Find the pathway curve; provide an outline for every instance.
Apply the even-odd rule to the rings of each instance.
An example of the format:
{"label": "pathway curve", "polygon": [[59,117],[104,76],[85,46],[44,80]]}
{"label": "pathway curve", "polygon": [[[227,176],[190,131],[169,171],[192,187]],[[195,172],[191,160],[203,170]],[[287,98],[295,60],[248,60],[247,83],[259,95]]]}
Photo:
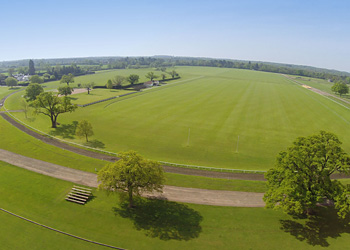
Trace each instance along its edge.
{"label": "pathway curve", "polygon": [[[147,194],[146,196],[150,197],[150,196],[173,201],[197,204],[221,206],[244,207],[264,207],[265,204],[262,199],[263,193],[238,192],[232,191],[211,190],[170,186],[165,186],[161,195],[157,193]],[[98,183],[96,174],[69,168],[54,164],[31,158],[0,149],[0,157],[1,161],[32,171],[49,176],[72,182],[74,183],[91,187],[97,187]]]}

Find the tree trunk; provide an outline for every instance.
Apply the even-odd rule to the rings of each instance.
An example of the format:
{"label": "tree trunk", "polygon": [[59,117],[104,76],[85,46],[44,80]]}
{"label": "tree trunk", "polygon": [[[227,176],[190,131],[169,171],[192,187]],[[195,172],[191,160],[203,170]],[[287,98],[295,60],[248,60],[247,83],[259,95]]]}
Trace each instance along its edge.
{"label": "tree trunk", "polygon": [[129,196],[129,206],[127,207],[132,208],[133,206],[133,199],[132,188],[129,188],[128,192]]}
{"label": "tree trunk", "polygon": [[88,135],[86,133],[86,142],[88,142]]}
{"label": "tree trunk", "polygon": [[53,116],[51,116],[52,128],[57,128],[57,124],[56,121],[58,119]]}

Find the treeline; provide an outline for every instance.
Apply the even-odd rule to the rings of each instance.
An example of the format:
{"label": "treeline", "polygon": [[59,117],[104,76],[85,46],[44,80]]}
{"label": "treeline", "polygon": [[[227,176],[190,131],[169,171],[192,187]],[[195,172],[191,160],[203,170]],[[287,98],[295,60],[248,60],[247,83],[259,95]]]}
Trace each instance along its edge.
{"label": "treeline", "polygon": [[[59,79],[63,75],[71,73],[76,76],[86,74],[93,71],[110,69],[143,68],[151,67],[160,70],[165,67],[182,66],[200,66],[243,69],[260,71],[287,74],[324,79],[336,82],[350,83],[350,73],[333,70],[323,69],[313,67],[294,65],[263,62],[244,61],[224,59],[199,58],[183,57],[161,56],[154,56],[152,57],[99,57],[55,59],[46,59],[34,60],[37,69],[45,71]],[[14,68],[23,67],[25,63],[23,59],[22,61],[0,62],[0,68],[3,70],[10,67]]]}

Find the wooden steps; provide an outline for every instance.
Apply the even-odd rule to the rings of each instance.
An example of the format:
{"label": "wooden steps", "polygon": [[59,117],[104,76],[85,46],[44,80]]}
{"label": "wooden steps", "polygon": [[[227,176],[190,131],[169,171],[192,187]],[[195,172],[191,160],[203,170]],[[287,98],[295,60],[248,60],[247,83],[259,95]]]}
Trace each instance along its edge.
{"label": "wooden steps", "polygon": [[92,195],[91,191],[93,190],[91,189],[78,186],[74,186],[71,190],[69,194],[66,196],[65,200],[79,204],[84,205]]}

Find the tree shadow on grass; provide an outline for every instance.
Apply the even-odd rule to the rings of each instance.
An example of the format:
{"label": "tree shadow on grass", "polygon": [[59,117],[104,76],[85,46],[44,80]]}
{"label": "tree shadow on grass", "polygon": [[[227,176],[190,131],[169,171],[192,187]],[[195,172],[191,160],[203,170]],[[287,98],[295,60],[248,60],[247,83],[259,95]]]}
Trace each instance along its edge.
{"label": "tree shadow on grass", "polygon": [[147,236],[154,238],[158,238],[162,240],[189,240],[198,237],[202,230],[200,223],[204,218],[196,211],[183,204],[178,203],[165,200],[151,199],[145,199],[141,198],[134,201],[136,206],[133,208],[128,208],[128,204],[124,202],[120,208],[113,207],[115,214],[132,220],[137,230],[145,230]]}
{"label": "tree shadow on grass", "polygon": [[55,129],[50,131],[49,134],[53,136],[60,136],[64,138],[73,139],[74,139],[75,134],[77,125],[78,125],[78,121],[74,121],[70,124],[61,124],[56,128]]}
{"label": "tree shadow on grass", "polygon": [[282,230],[290,234],[300,241],[306,241],[310,245],[315,246],[328,247],[329,245],[327,238],[336,238],[341,237],[341,234],[350,233],[350,218],[348,217],[343,220],[338,218],[336,210],[332,207],[321,207],[317,209],[316,214],[311,216],[307,219],[303,221],[299,220],[280,220]]}
{"label": "tree shadow on grass", "polygon": [[105,144],[104,143],[100,141],[95,139],[96,140],[92,140],[84,143],[84,145],[89,147],[96,148],[105,148]]}

